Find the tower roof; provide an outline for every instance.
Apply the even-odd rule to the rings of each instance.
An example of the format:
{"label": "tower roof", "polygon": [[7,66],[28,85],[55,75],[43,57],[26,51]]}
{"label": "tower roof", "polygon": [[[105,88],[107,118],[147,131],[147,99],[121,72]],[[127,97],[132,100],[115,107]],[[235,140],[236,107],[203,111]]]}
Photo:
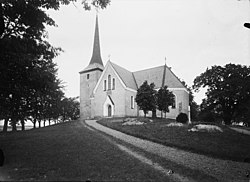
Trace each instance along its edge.
{"label": "tower roof", "polygon": [[103,67],[103,63],[101,58],[100,45],[99,34],[98,19],[98,15],[96,15],[96,21],[95,28],[94,41],[93,48],[92,57],[90,61],[89,65],[96,63],[102,65]]}

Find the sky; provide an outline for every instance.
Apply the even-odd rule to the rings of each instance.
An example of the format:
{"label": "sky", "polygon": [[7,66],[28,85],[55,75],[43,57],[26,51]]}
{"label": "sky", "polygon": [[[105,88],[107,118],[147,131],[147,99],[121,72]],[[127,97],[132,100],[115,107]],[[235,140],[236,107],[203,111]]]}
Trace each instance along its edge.
{"label": "sky", "polygon": [[[188,86],[192,86],[194,79],[207,69],[214,65],[219,65],[223,66],[229,63],[245,65],[249,66],[250,60],[250,29],[245,28],[243,24],[250,21],[250,2],[246,0],[149,0],[111,0],[111,4],[105,10],[99,10],[98,16],[99,20],[99,30],[102,60],[103,60],[104,66],[109,59],[113,62],[131,71],[135,71],[158,66],[164,65],[166,58],[166,63],[178,77],[186,82]],[[57,11],[48,10],[48,14],[56,21],[58,27],[47,27],[48,35],[48,40],[53,46],[60,47],[64,50],[55,60],[58,66],[58,76],[64,83],[66,96],[71,97],[79,96],[80,86],[80,71],[87,67],[90,61],[93,47],[96,10],[85,11],[79,2],[74,4],[63,6]],[[200,104],[206,90],[203,90],[198,93],[194,93],[195,101]]]}

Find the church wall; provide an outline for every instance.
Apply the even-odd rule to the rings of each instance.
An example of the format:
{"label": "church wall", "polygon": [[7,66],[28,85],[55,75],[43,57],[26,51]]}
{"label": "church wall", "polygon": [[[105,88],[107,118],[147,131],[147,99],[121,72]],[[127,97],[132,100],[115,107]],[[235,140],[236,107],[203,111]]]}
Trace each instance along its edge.
{"label": "church wall", "polygon": [[[138,107],[135,100],[136,94],[136,92],[128,90],[126,90],[125,97],[125,115],[128,116],[137,116],[138,114],[137,107]],[[133,98],[131,98],[132,96]],[[133,99],[133,101],[131,100]]]}
{"label": "church wall", "polygon": [[[120,82],[117,76],[109,64],[105,72],[104,73],[102,78],[94,96],[93,102],[92,103],[93,107],[92,114],[93,112],[92,117],[103,117],[104,109],[103,107],[108,95],[109,95],[112,100],[114,104],[114,110],[113,117],[118,116],[125,116],[125,90],[123,86]],[[111,75],[111,90],[108,90],[108,75]],[[106,90],[107,91],[104,91],[104,80],[106,80],[106,85],[107,83]],[[112,89],[113,83],[113,77],[115,80],[115,89]]]}
{"label": "church wall", "polygon": [[[170,88],[169,87],[170,92],[171,90],[175,96],[176,100],[175,105],[177,106],[174,108],[173,109],[171,105],[169,108],[169,112],[166,113],[166,118],[176,119],[176,118],[180,112],[186,113],[188,115],[189,97],[189,96],[187,92],[182,90],[174,90]],[[157,110],[156,113],[157,117],[161,117],[161,111]],[[144,115],[144,113],[141,109],[139,112],[139,116],[143,117]],[[152,112],[150,110],[147,115],[147,117],[151,117],[152,116]],[[165,115],[163,112],[163,117],[165,117]]]}

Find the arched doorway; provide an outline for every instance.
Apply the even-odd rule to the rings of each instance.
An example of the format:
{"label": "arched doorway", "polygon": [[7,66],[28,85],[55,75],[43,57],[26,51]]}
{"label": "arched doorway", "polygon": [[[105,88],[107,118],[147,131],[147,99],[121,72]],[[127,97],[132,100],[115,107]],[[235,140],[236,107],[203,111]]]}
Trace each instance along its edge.
{"label": "arched doorway", "polygon": [[108,105],[108,117],[111,117],[112,115],[112,109],[111,105]]}
{"label": "arched doorway", "polygon": [[104,101],[103,108],[103,116],[106,117],[113,117],[115,112],[115,107],[114,103],[109,95],[108,95],[105,102]]}

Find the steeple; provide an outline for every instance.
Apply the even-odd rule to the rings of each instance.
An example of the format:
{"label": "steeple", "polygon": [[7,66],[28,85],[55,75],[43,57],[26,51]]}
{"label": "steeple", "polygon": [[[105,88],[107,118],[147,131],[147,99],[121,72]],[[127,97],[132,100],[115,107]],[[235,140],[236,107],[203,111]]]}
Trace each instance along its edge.
{"label": "steeple", "polygon": [[103,67],[103,63],[101,57],[100,47],[99,34],[98,19],[98,15],[96,15],[96,21],[95,28],[94,41],[93,48],[92,57],[90,61],[89,65],[96,63],[102,65]]}
{"label": "steeple", "polygon": [[93,50],[91,59],[88,66],[83,70],[80,72],[79,72],[80,74],[85,73],[92,71],[98,70],[103,71],[104,69],[103,63],[101,57],[100,45],[99,36],[98,18],[98,15],[96,15],[95,31],[94,38]]}

